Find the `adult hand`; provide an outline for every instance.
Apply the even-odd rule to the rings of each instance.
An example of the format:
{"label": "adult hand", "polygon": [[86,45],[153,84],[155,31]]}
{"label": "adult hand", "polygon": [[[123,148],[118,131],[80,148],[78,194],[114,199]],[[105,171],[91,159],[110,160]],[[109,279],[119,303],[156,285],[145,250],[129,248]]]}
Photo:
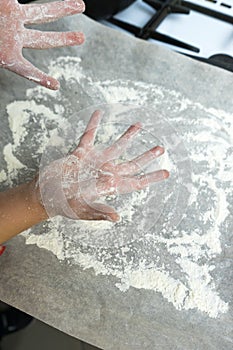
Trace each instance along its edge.
{"label": "adult hand", "polygon": [[1,35],[0,44],[0,67],[5,68],[39,84],[53,90],[59,89],[59,82],[55,79],[49,76],[38,69],[22,56],[22,48],[44,49],[58,47],[79,45],[84,42],[84,37],[83,33],[77,32],[43,32],[25,28],[25,25],[37,24],[51,22],[63,17],[83,12],[85,8],[83,0],[72,0],[58,1],[42,4],[37,4],[23,5],[19,4],[17,0],[1,0],[0,13],[0,31]]}
{"label": "adult hand", "polygon": [[99,111],[94,112],[80,141],[76,149],[66,157],[55,161],[43,169],[40,173],[37,189],[38,196],[45,209],[50,217],[60,215],[74,219],[95,220],[104,220],[117,221],[119,216],[113,208],[99,202],[100,198],[110,195],[128,193],[146,188],[151,183],[163,180],[169,176],[168,171],[164,170],[155,171],[147,174],[143,173],[143,167],[147,165],[165,152],[161,146],[156,146],[132,160],[128,161],[118,162],[119,158],[130,144],[133,138],[142,128],[141,123],[137,123],[129,127],[127,131],[109,147],[105,148],[94,145],[95,137],[98,126],[100,122],[102,113]]}

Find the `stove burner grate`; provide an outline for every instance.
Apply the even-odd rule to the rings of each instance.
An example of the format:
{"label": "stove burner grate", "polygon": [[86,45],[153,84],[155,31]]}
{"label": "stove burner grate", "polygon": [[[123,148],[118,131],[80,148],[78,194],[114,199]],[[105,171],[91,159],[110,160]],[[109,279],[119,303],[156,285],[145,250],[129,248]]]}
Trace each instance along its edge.
{"label": "stove burner grate", "polygon": [[[233,17],[224,13],[213,10],[204,6],[199,5],[185,0],[142,0],[157,11],[146,24],[141,28],[118,19],[113,17],[107,20],[111,23],[129,32],[137,37],[145,40],[149,39],[153,39],[185,49],[198,53],[200,49],[194,46],[181,41],[164,34],[159,33],[156,30],[164,19],[170,14],[176,13],[177,14],[189,14],[191,9],[193,10],[217,19],[233,24]],[[226,7],[231,8],[231,6],[222,2],[221,5]],[[207,0],[207,1],[215,3],[218,1],[216,0]]]}
{"label": "stove burner grate", "polygon": [[[175,46],[182,49],[186,49],[192,52],[199,53],[200,49],[199,48],[165,34],[163,34],[157,31],[158,27],[169,14],[184,14],[189,15],[191,10],[228,23],[233,24],[233,16],[223,12],[215,10],[211,8],[185,0],[143,0],[143,2],[150,6],[156,11],[145,25],[141,27],[125,22],[114,17],[108,18],[108,22],[125,30],[139,38],[146,40],[152,39]],[[218,66],[230,71],[233,71],[233,59],[230,55],[218,54],[214,55],[209,58],[205,58],[198,56],[185,53],[187,54],[184,54],[195,59]],[[212,3],[229,10],[232,14],[232,6],[223,2],[218,2],[218,0],[204,0],[207,2]]]}

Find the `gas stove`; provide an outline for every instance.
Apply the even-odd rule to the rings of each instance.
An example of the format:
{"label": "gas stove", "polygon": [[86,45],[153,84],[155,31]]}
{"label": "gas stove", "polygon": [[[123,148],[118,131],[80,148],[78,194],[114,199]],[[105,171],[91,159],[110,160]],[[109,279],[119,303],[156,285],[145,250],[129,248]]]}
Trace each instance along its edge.
{"label": "gas stove", "polygon": [[199,60],[216,65],[233,72],[233,0],[196,0],[190,1],[184,0],[137,0],[130,6],[107,20],[101,21],[105,25],[124,31],[139,38],[165,46],[171,49]]}

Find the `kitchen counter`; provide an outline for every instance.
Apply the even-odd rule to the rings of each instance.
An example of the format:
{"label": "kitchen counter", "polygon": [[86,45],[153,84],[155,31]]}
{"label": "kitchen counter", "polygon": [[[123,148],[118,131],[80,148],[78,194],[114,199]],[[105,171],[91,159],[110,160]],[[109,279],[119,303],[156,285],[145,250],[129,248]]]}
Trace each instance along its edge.
{"label": "kitchen counter", "polygon": [[[106,350],[140,349],[153,350],[157,349],[230,350],[233,344],[233,321],[232,288],[233,282],[232,215],[233,209],[232,180],[230,175],[226,182],[225,174],[232,174],[232,158],[233,75],[229,72],[187,58],[155,45],[144,42],[102,26],[83,16],[77,16],[56,23],[59,29],[83,29],[87,38],[84,47],[59,49],[41,52],[27,51],[26,55],[42,69],[47,71],[49,65],[54,75],[60,74],[61,88],[59,93],[50,92],[6,71],[0,71],[1,104],[0,119],[0,168],[6,171],[7,179],[2,179],[0,189],[31,179],[38,167],[39,154],[33,158],[33,135],[41,135],[41,124],[30,117],[27,128],[29,138],[21,138],[20,149],[9,125],[10,116],[14,111],[23,121],[24,112],[42,105],[41,115],[53,109],[67,118],[74,116],[77,111],[92,105],[123,101],[148,107],[156,110],[157,115],[165,115],[184,143],[191,162],[193,189],[189,194],[197,196],[190,202],[190,208],[175,232],[156,232],[153,243],[150,235],[126,244],[131,260],[127,257],[127,249],[120,258],[113,245],[101,250],[100,260],[89,253],[86,259],[78,241],[74,243],[77,255],[82,256],[79,260],[56,254],[49,244],[52,232],[48,236],[48,249],[39,248],[40,244],[27,244],[31,238],[49,232],[48,226],[42,224],[36,227],[27,235],[20,235],[7,243],[7,250],[0,258],[0,299],[69,334]],[[26,166],[10,169],[3,151],[6,144],[11,144],[14,155]],[[213,152],[212,164],[207,147],[224,146],[225,141],[228,152],[223,158]],[[65,64],[59,69],[61,62],[71,62],[70,57],[79,57],[73,79]],[[212,229],[209,239],[200,244],[200,237]],[[211,139],[207,141],[198,136],[204,129]],[[179,246],[176,239],[179,235],[183,243]],[[180,299],[178,288],[186,294]],[[223,163],[223,173],[216,172]],[[220,163],[214,163],[215,154]],[[201,212],[210,213],[203,218]],[[205,271],[198,276],[199,268]],[[172,282],[177,290],[172,292]],[[124,275],[120,267],[128,271]],[[197,148],[200,142],[205,146]]]}

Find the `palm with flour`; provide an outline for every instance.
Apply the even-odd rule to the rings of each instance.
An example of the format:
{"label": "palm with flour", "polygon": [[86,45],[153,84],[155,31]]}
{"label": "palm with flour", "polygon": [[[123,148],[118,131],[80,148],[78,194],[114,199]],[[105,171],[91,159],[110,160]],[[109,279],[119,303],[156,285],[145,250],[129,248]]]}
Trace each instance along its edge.
{"label": "palm with flour", "polygon": [[42,4],[20,5],[17,0],[1,0],[0,13],[0,30],[1,34],[0,45],[0,67],[5,68],[35,82],[50,89],[55,90],[59,88],[59,82],[41,71],[22,56],[22,48],[44,49],[57,47],[78,45],[83,43],[84,37],[82,33],[78,32],[43,32],[26,28],[25,25],[45,23],[54,21],[65,16],[83,12],[85,8],[85,6],[82,0],[72,0],[58,1]]}
{"label": "palm with flour", "polygon": [[133,160],[120,162],[116,161],[125,151],[130,144],[133,138],[142,128],[141,123],[137,123],[129,127],[127,131],[117,140],[110,146],[103,148],[94,145],[96,132],[102,116],[101,111],[95,111],[92,116],[80,141],[76,149],[66,157],[53,162],[40,172],[40,176],[38,190],[40,191],[41,199],[49,216],[62,215],[74,219],[97,220],[104,220],[117,221],[119,216],[113,208],[99,202],[99,199],[109,195],[129,193],[146,188],[149,184],[166,179],[169,175],[168,171],[164,170],[155,171],[147,174],[143,173],[142,168],[164,153],[164,149],[160,146],[156,146],[140,155]]}

